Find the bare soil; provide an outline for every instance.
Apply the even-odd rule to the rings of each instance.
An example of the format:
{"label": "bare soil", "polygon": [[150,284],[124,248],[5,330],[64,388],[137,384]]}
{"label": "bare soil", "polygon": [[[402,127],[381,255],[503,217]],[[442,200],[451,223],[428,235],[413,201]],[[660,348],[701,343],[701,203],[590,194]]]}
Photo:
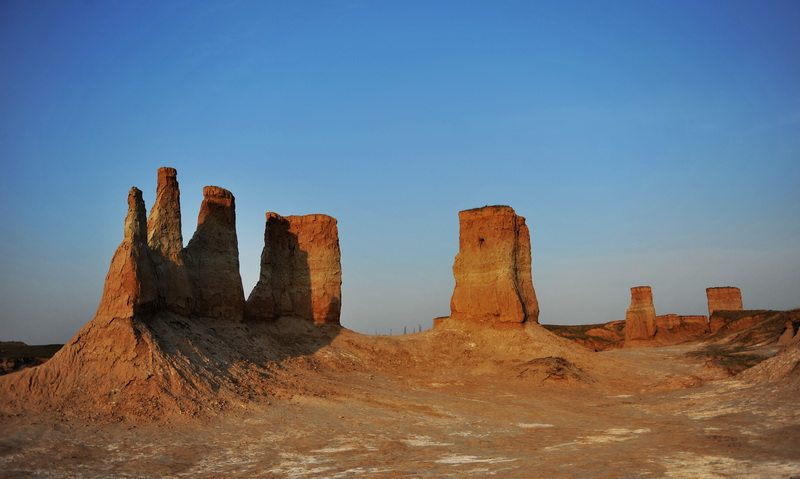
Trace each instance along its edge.
{"label": "bare soil", "polygon": [[6,410],[0,419],[0,477],[181,477],[204,478],[483,477],[493,475],[506,478],[564,477],[579,478],[662,477],[687,478],[800,478],[800,383],[795,372],[776,381],[748,382],[710,367],[697,346],[627,349],[595,353],[552,335],[536,324],[522,331],[462,329],[446,326],[431,331],[397,337],[366,336],[344,330],[314,352],[280,360],[280,387],[261,399],[234,401],[214,413],[166,416],[152,422],[112,416],[90,417],[55,411]]}

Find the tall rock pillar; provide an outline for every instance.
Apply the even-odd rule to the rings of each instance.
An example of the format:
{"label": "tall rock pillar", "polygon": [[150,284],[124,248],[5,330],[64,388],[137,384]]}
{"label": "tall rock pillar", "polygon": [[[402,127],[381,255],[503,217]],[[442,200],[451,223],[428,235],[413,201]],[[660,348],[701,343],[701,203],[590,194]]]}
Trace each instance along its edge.
{"label": "tall rock pillar", "polygon": [[339,324],[341,304],[341,268],[337,221],[330,216],[318,214],[286,217],[271,212],[267,214],[259,280],[246,302],[245,317],[249,320],[274,320],[281,317],[302,318],[316,323]]}
{"label": "tall rock pillar", "polygon": [[238,243],[235,226],[235,198],[230,191],[214,186],[206,186],[203,191],[204,195],[198,218],[198,226],[192,238],[184,251],[186,267],[194,292],[195,305],[192,309],[193,313],[201,316],[239,321],[243,320],[244,302],[243,288],[239,268]]}
{"label": "tall rock pillar", "polygon": [[538,322],[539,308],[532,281],[530,236],[524,218],[517,215],[510,206],[488,206],[459,212],[459,251],[455,259],[453,270],[456,284],[451,301],[451,317],[459,320],[490,321],[496,323],[517,324],[529,321]]}
{"label": "tall rock pillar", "polygon": [[147,221],[147,238],[158,281],[158,307],[183,315],[191,314],[193,295],[187,272],[184,267],[180,195],[176,169],[162,166],[158,171],[156,198]]}
{"label": "tall rock pillar", "polygon": [[630,306],[626,312],[625,335],[626,342],[638,340],[650,340],[655,336],[657,328],[656,323],[656,316],[651,288],[648,286],[640,286],[631,288],[631,302]]}

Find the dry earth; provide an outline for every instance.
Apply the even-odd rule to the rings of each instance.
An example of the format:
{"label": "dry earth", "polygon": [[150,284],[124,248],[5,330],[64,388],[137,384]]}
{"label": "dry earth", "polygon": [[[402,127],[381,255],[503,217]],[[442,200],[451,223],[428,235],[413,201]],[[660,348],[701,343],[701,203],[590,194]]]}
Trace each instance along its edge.
{"label": "dry earth", "polygon": [[[800,478],[800,412],[796,406],[800,384],[796,368],[775,380],[720,378],[720,372],[706,367],[704,359],[685,355],[700,346],[630,349],[593,353],[552,335],[536,324],[511,330],[456,325],[451,322],[427,332],[397,337],[372,337],[343,330],[316,350],[278,361],[273,390],[258,399],[227,402],[227,407],[190,417],[167,415],[155,421],[112,415],[85,416],[64,410],[33,413],[7,408],[0,421],[0,476],[5,477],[265,477],[269,478],[416,477],[585,477]],[[310,330],[283,339],[302,342]]]}

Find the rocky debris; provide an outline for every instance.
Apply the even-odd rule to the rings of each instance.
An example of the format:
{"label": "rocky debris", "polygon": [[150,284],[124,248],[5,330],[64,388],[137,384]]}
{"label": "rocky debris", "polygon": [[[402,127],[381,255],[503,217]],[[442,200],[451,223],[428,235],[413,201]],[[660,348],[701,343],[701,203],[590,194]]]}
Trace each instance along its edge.
{"label": "rocky debris", "polygon": [[639,286],[631,288],[631,304],[626,313],[625,337],[627,347],[631,341],[648,341],[654,338],[657,330],[656,317],[651,287],[647,286]]}
{"label": "rocky debris", "polygon": [[712,287],[706,289],[709,313],[709,319],[713,316],[714,311],[739,311],[743,310],[743,303],[740,289],[736,287],[729,287]]}
{"label": "rocky debris", "polygon": [[316,323],[339,324],[341,305],[341,267],[337,223],[336,219],[326,215],[318,214],[284,217],[270,211],[266,216],[266,222],[259,280],[246,302],[245,312],[247,320],[274,320],[281,317],[303,318]]}
{"label": "rocky debris", "polygon": [[583,370],[564,358],[560,357],[545,357],[531,360],[519,365],[515,369],[517,377],[541,383],[549,382],[556,383],[566,383],[587,381],[591,382],[590,378]]}
{"label": "rocky debris", "polygon": [[518,324],[528,321],[538,322],[539,308],[532,281],[531,266],[530,235],[524,218],[515,214],[514,210],[507,206],[489,206],[481,208],[461,211],[459,215],[460,226],[459,251],[455,259],[453,270],[456,284],[451,301],[451,317],[459,320],[488,321],[495,323]]}
{"label": "rocky debris", "polygon": [[239,267],[238,243],[235,225],[235,199],[230,191],[214,186],[206,186],[203,191],[204,197],[199,213],[197,229],[183,253],[194,294],[194,304],[193,313],[200,316],[237,321],[243,320],[244,308],[244,296]]}

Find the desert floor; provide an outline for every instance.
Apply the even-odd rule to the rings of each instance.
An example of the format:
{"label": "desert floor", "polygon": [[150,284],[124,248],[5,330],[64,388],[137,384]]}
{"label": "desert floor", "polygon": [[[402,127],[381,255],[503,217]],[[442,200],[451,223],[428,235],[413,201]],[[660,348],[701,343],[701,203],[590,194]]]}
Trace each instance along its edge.
{"label": "desert floor", "polygon": [[536,385],[524,379],[526,369],[517,367],[514,380],[502,375],[472,374],[458,368],[429,375],[420,370],[379,372],[330,371],[297,380],[314,382],[314,394],[300,394],[264,402],[246,402],[224,413],[202,418],[175,418],[149,423],[91,421],[58,415],[7,415],[0,420],[0,475],[4,477],[242,477],[318,478],[365,477],[538,477],[615,478],[619,477],[766,478],[800,478],[800,412],[795,389],[771,384],[752,385],[735,378],[710,380],[702,360],[684,356],[695,345],[599,352],[601,359],[619,369],[617,379],[598,385],[591,380],[555,380]]}

